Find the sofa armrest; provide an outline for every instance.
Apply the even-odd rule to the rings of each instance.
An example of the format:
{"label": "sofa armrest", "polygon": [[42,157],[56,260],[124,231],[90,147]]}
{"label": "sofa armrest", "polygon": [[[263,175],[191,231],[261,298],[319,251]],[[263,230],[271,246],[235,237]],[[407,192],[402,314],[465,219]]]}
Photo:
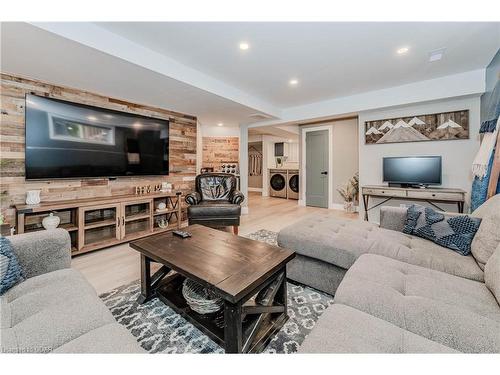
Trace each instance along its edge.
{"label": "sofa armrest", "polygon": [[240,191],[236,190],[234,190],[230,200],[231,202],[231,203],[240,205],[243,201],[244,201],[245,197]]}
{"label": "sofa armrest", "polygon": [[71,242],[69,234],[65,229],[46,230],[16,235],[9,237],[10,242],[12,243],[13,249],[23,270],[25,278],[29,278],[46,273],[71,267]]}
{"label": "sofa armrest", "polygon": [[190,205],[198,205],[201,200],[201,195],[197,192],[193,192],[188,194],[185,196],[185,202],[189,204]]}
{"label": "sofa armrest", "polygon": [[386,229],[402,232],[404,227],[407,212],[407,208],[399,207],[383,206],[380,210],[380,227]]}

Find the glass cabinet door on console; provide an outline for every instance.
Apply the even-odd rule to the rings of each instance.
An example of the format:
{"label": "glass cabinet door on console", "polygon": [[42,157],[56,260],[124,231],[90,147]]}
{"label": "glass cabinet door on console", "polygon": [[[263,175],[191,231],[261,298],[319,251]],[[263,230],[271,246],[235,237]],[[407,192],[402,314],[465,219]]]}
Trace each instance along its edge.
{"label": "glass cabinet door on console", "polygon": [[152,200],[137,200],[139,201],[127,202],[122,203],[121,210],[121,239],[138,237],[151,232],[152,230]]}
{"label": "glass cabinet door on console", "polygon": [[81,229],[79,232],[79,249],[99,246],[106,243],[112,244],[120,239],[121,233],[120,228],[121,224],[120,219],[120,213],[121,209],[120,204],[111,204],[107,205],[104,205],[88,207],[81,207],[79,211],[79,226]]}

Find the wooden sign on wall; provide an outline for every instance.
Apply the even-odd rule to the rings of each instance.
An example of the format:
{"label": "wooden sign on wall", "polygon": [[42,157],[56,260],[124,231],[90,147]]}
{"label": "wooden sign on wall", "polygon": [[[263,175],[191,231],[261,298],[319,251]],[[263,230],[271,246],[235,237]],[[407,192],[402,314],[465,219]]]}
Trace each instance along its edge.
{"label": "wooden sign on wall", "polygon": [[463,110],[461,111],[447,112],[432,114],[403,117],[365,122],[365,144],[376,144],[425,141],[469,139],[469,110]]}

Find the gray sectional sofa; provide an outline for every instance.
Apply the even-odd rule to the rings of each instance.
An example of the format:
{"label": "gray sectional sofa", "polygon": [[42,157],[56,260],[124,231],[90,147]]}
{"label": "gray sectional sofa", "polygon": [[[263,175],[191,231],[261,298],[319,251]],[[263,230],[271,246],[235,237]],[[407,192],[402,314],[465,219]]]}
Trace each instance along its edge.
{"label": "gray sectional sofa", "polygon": [[9,237],[25,274],[25,280],[12,288],[0,297],[0,350],[5,353],[42,353],[46,352],[63,353],[142,353],[142,349],[135,339],[124,327],[117,323],[108,309],[99,298],[92,287],[77,270],[71,269],[70,240],[68,232],[62,229],[43,231]]}
{"label": "gray sectional sofa", "polygon": [[471,215],[483,218],[472,244],[472,255],[464,256],[426,240],[401,233],[407,209],[386,207],[382,209],[380,226],[362,221],[339,219],[327,213],[314,220],[307,219],[281,231],[278,237],[278,245],[295,250],[298,255],[288,269],[288,278],[335,295],[334,304],[327,309],[301,347],[300,352],[389,352],[449,352],[500,353],[500,194],[488,201]]}

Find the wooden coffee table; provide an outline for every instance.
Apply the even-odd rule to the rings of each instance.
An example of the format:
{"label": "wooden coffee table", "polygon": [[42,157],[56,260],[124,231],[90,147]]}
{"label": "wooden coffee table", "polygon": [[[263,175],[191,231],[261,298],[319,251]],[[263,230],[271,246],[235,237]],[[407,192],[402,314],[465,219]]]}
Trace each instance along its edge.
{"label": "wooden coffee table", "polygon": [[[137,302],[143,304],[155,296],[197,327],[225,349],[226,353],[241,353],[262,351],[272,337],[288,319],[287,310],[286,265],[296,255],[293,251],[199,225],[193,225],[183,229],[193,234],[191,238],[183,239],[168,232],[131,242],[130,246],[141,253],[141,294]],[[182,285],[186,277],[191,279],[210,289],[223,299],[225,305],[219,312],[211,314],[200,314],[190,309],[182,294]],[[151,275],[151,262],[157,262],[163,264],[155,274]]]}

